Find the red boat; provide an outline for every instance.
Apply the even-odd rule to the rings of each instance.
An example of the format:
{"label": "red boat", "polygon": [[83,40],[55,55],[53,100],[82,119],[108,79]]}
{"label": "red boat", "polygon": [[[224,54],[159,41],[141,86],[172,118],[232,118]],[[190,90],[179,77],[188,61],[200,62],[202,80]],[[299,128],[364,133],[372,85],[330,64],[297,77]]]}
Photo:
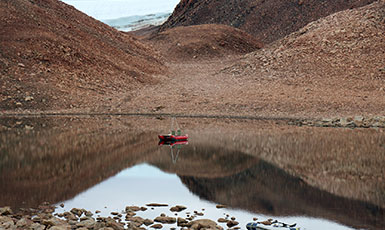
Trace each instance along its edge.
{"label": "red boat", "polygon": [[166,141],[160,140],[158,144],[162,146],[166,145],[172,147],[176,146],[187,145],[188,143],[187,139],[186,141]]}
{"label": "red boat", "polygon": [[183,135],[175,135],[171,134],[168,134],[164,135],[158,135],[158,136],[160,140],[160,141],[171,142],[177,142],[186,141],[188,140],[188,136],[187,134]]}

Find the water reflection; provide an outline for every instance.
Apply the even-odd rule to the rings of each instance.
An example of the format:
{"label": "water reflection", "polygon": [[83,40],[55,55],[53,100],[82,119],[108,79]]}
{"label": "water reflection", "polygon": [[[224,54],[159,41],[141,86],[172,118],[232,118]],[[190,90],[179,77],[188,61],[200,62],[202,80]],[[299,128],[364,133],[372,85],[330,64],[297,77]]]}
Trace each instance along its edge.
{"label": "water reflection", "polygon": [[[320,145],[318,141],[323,140],[324,144],[329,140],[325,136],[335,135],[339,145],[333,147],[342,153],[351,149],[359,138],[361,147],[367,142],[374,148],[365,147],[369,154],[384,154],[378,151],[385,136],[369,131],[354,133],[334,130],[332,134],[321,130],[319,134],[303,132],[288,136],[268,134],[238,134],[214,133],[197,128],[190,129],[191,136],[189,144],[182,147],[176,159],[174,151],[170,157],[170,146],[157,146],[159,129],[157,120],[93,118],[69,120],[63,119],[39,119],[34,123],[33,119],[20,121],[12,120],[2,121],[3,127],[14,127],[0,132],[0,185],[1,189],[0,206],[9,205],[16,207],[34,207],[45,201],[55,203],[81,197],[89,197],[85,192],[112,181],[107,180],[125,169],[146,163],[174,175],[172,179],[163,181],[152,174],[153,178],[144,190],[143,177],[147,171],[137,170],[127,184],[127,190],[135,192],[129,196],[135,196],[122,205],[137,204],[143,191],[171,191],[165,188],[170,187],[184,196],[180,199],[187,201],[186,192],[179,191],[178,183],[182,182],[185,189],[210,202],[227,204],[231,207],[269,216],[305,216],[329,219],[356,228],[367,228],[380,229],[385,225],[384,209],[375,202],[367,202],[341,197],[309,185],[299,178],[295,177],[273,164],[277,156],[284,158],[283,150],[290,155],[297,151],[311,154],[318,152],[326,155],[330,150],[330,145]],[[167,202],[167,199],[175,200],[175,195],[158,193],[159,197],[144,202]],[[110,191],[104,191],[105,197],[116,197],[117,185],[109,184]],[[74,206],[86,208],[89,201],[79,202]],[[109,201],[102,206],[115,206],[115,202]],[[381,189],[384,183],[378,182]],[[194,198],[192,203],[199,203]]]}

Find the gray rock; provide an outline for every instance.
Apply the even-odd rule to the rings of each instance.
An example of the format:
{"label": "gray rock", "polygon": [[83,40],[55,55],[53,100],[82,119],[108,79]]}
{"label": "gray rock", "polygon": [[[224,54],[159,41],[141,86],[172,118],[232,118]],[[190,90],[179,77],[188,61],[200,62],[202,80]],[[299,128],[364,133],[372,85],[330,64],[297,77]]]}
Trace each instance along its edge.
{"label": "gray rock", "polygon": [[9,215],[13,214],[13,212],[9,206],[4,207],[0,208],[0,215]]}

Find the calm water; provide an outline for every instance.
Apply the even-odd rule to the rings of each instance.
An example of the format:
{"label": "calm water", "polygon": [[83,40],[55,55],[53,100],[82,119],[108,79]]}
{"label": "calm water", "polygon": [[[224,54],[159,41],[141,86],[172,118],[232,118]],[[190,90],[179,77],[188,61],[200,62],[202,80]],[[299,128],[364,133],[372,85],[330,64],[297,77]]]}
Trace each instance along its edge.
{"label": "calm water", "polygon": [[[0,181],[1,193],[0,206],[10,205],[15,208],[22,207],[34,207],[45,201],[58,204],[65,203],[65,208],[58,208],[57,212],[67,211],[74,207],[87,209],[92,211],[101,210],[100,216],[109,216],[111,211],[121,212],[129,205],[144,206],[149,203],[167,203],[169,207],[159,207],[137,214],[145,218],[154,218],[160,214],[175,215],[168,210],[173,205],[183,205],[189,208],[177,214],[183,218],[195,211],[204,213],[201,218],[217,219],[221,217],[236,217],[242,229],[256,217],[261,221],[270,218],[289,223],[295,223],[303,229],[382,229],[384,222],[384,209],[376,204],[377,200],[370,202],[351,199],[336,195],[309,185],[278,167],[268,156],[258,152],[270,146],[267,152],[288,151],[295,146],[295,151],[303,151],[310,154],[315,151],[323,154],[331,149],[351,151],[358,139],[370,143],[373,148],[364,151],[381,155],[382,145],[385,141],[383,132],[370,130],[357,132],[342,130],[320,130],[317,137],[313,132],[298,130],[274,139],[274,132],[268,132],[270,124],[260,124],[243,122],[232,125],[233,121],[191,120],[183,119],[179,122],[185,127],[190,137],[189,144],[171,147],[158,145],[157,134],[166,131],[170,121],[152,118],[124,117],[114,118],[107,117],[99,118],[0,118]],[[225,204],[229,207],[225,209],[217,209],[215,204]],[[294,144],[303,139],[307,144]],[[340,144],[330,149],[330,143]],[[176,225],[165,225],[166,230]],[[327,136],[336,137],[329,140]]]}

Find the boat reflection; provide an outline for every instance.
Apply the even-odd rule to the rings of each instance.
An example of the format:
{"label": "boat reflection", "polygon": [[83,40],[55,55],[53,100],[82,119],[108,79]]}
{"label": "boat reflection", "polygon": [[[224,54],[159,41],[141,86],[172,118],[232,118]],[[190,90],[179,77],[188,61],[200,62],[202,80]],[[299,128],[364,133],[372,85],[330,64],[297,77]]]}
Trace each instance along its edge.
{"label": "boat reflection", "polygon": [[[187,145],[188,143],[188,141],[186,140],[179,141],[171,140],[160,140],[158,144],[160,146],[169,146],[170,148],[170,152],[173,165],[174,163],[175,165],[177,161],[182,147],[183,145]],[[174,153],[174,149],[176,149],[176,152],[174,156]]]}

